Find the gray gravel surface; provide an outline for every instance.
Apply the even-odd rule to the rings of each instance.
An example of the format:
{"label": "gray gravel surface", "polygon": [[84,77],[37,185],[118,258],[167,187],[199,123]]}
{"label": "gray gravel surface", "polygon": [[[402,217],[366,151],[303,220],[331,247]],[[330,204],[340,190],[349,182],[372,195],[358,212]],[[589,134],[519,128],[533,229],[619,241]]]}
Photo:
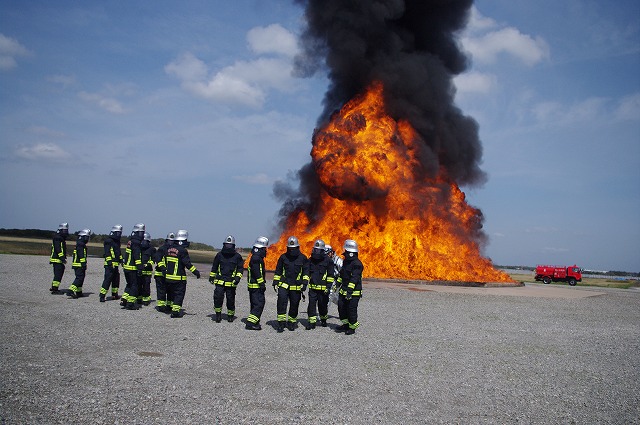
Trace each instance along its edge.
{"label": "gray gravel surface", "polygon": [[[247,331],[243,328],[249,305],[245,278],[237,293],[237,321],[217,324],[211,320],[213,287],[204,279],[189,278],[185,307],[188,315],[175,320],[149,306],[135,312],[121,309],[118,301],[97,302],[103,271],[101,258],[89,258],[84,298],[78,300],[48,293],[52,274],[47,257],[0,255],[1,358],[0,423],[89,423],[108,424],[197,423],[252,424],[295,423],[355,424],[386,423],[581,423],[640,423],[640,290],[606,290],[600,295],[577,299],[565,299],[448,293],[399,289],[378,283],[365,286],[359,311],[361,326],[352,337],[332,331],[339,324],[335,305],[330,305],[330,327],[307,331],[302,327],[279,334],[274,330],[275,296],[269,287],[262,331]],[[68,266],[61,288],[67,288],[73,280],[73,270]],[[198,264],[205,277],[211,266]],[[299,318],[306,322],[306,310]]]}

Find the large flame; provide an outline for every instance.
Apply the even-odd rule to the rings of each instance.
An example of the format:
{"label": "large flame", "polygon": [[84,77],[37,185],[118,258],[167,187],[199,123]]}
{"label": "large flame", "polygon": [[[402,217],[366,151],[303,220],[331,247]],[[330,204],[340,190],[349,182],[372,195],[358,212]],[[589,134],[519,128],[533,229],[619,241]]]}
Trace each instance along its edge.
{"label": "large flame", "polygon": [[309,253],[316,239],[322,239],[339,253],[346,238],[357,240],[360,249],[359,256],[365,266],[365,277],[484,282],[512,282],[508,275],[495,269],[489,260],[481,256],[479,247],[481,212],[466,203],[464,194],[442,169],[436,178],[425,178],[417,156],[424,155],[418,135],[407,121],[394,121],[385,111],[382,85],[376,82],[362,95],[353,99],[334,115],[329,123],[314,134],[312,156],[315,169],[321,184],[320,198],[311,217],[308,212],[297,210],[287,218],[285,228],[279,240],[269,248],[270,254],[267,258],[267,268],[274,269],[278,255],[285,251],[287,238],[294,235],[298,238],[303,252]]}

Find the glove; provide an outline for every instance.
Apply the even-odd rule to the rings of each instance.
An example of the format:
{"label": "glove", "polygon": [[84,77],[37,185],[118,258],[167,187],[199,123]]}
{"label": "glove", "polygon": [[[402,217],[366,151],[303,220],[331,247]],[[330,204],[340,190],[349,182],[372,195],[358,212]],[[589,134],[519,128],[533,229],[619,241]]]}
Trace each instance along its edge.
{"label": "glove", "polygon": [[352,298],[352,291],[347,291],[347,293],[345,297],[347,300],[351,300]]}
{"label": "glove", "polygon": [[323,291],[325,295],[326,294],[330,294],[328,293],[330,292],[328,288]]}
{"label": "glove", "polygon": [[200,279],[201,275],[199,271],[199,269],[198,271],[197,269],[193,272],[197,279]]}
{"label": "glove", "polygon": [[210,276],[209,278],[209,282],[212,284],[216,283],[215,282],[215,280],[214,276]]}
{"label": "glove", "polygon": [[278,292],[277,288],[277,284],[274,282],[272,285],[273,288],[276,293]]}
{"label": "glove", "polygon": [[240,277],[235,277],[234,280],[234,285],[237,286],[240,282]]}

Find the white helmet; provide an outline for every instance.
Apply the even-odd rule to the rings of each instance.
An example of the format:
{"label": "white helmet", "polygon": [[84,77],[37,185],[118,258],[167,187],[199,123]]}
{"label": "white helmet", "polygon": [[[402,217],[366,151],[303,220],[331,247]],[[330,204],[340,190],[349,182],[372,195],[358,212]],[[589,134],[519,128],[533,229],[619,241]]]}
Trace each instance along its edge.
{"label": "white helmet", "polygon": [[118,232],[122,233],[123,227],[123,226],[119,224],[115,224],[111,229],[111,232]]}
{"label": "white helmet", "polygon": [[171,232],[167,234],[166,240],[172,241],[175,240],[175,236],[176,237],[174,233],[172,232]]}
{"label": "white helmet", "polygon": [[263,248],[267,247],[269,243],[269,239],[267,237],[261,236],[257,238],[253,246],[257,248]]}
{"label": "white helmet", "polygon": [[89,229],[82,229],[78,234],[78,236],[90,236],[91,234],[91,230]]}
{"label": "white helmet", "polygon": [[62,223],[58,226],[58,230],[67,230],[68,232],[69,226],[68,228],[68,223],[64,222],[65,223]]}
{"label": "white helmet", "polygon": [[145,231],[143,239],[147,241],[151,241],[151,237],[149,233]]}
{"label": "white helmet", "polygon": [[143,223],[139,223],[135,225],[134,226],[132,232],[145,232],[146,230],[146,228],[144,224]]}
{"label": "white helmet", "polygon": [[323,240],[319,239],[315,241],[314,245],[314,249],[319,249],[324,251],[326,247],[325,243]]}
{"label": "white helmet", "polygon": [[329,255],[333,253],[333,249],[331,245],[325,244],[325,248],[324,249],[326,254]]}
{"label": "white helmet", "polygon": [[178,230],[177,235],[176,233],[175,240],[178,241],[187,241],[188,237],[188,231],[186,230]]}
{"label": "white helmet", "polygon": [[232,235],[228,235],[225,239],[224,244],[234,244],[235,246],[235,239]]}
{"label": "white helmet", "polygon": [[288,248],[299,247],[299,242],[296,236],[291,236],[288,238],[287,245]]}
{"label": "white helmet", "polygon": [[343,247],[344,251],[357,253],[358,251],[358,246],[355,240],[346,240]]}

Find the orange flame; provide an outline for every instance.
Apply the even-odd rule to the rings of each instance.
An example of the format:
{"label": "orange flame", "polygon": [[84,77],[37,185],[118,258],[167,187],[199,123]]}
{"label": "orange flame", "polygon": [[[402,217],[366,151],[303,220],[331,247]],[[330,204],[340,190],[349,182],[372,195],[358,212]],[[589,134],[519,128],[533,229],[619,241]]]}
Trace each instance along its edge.
{"label": "orange flame", "polygon": [[464,194],[442,168],[437,178],[425,178],[418,156],[424,154],[419,136],[408,122],[395,120],[385,113],[382,84],[374,83],[366,93],[351,100],[331,120],[326,126],[316,131],[311,155],[321,186],[320,198],[312,217],[300,209],[287,217],[285,228],[279,240],[269,248],[270,254],[266,259],[268,268],[274,269],[278,256],[286,250],[286,242],[289,235],[298,237],[303,252],[310,252],[315,240],[322,239],[340,254],[345,239],[355,239],[359,245],[359,256],[365,267],[365,277],[482,282],[513,282],[508,275],[495,269],[489,260],[480,255],[476,236],[480,226],[480,211],[466,204]]}

